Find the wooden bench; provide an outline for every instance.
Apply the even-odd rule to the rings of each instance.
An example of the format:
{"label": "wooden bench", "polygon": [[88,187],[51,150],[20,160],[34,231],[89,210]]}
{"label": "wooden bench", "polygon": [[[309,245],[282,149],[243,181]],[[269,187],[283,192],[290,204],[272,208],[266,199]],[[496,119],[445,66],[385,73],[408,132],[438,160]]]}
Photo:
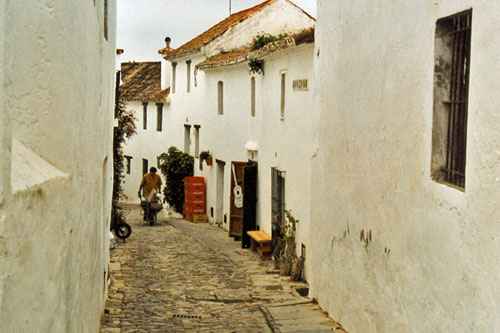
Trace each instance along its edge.
{"label": "wooden bench", "polygon": [[267,260],[271,259],[272,244],[272,240],[268,235],[261,231],[247,231],[247,233],[251,239],[251,250],[255,252],[256,250],[262,260]]}

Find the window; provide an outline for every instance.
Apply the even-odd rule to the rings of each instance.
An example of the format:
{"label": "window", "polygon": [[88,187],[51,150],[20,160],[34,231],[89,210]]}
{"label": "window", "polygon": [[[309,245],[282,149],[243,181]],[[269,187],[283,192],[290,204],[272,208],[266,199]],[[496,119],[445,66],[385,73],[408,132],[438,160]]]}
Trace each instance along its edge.
{"label": "window", "polygon": [[200,125],[194,125],[194,129],[195,143],[195,148],[194,155],[195,157],[199,157],[199,133]]}
{"label": "window", "polygon": [[190,148],[190,131],[191,125],[184,125],[185,129],[184,138],[184,152],[188,154],[189,154]]}
{"label": "window", "polygon": [[143,129],[147,129],[147,108],[148,102],[144,102],[142,103],[143,107]]}
{"label": "window", "polygon": [[223,115],[223,82],[219,80],[218,85],[217,95],[218,97],[218,113],[219,115]]}
{"label": "window", "polygon": [[156,103],[157,107],[157,131],[162,131],[162,119],[163,103]]}
{"label": "window", "polygon": [[104,0],[104,36],[107,41],[108,39],[108,0]]}
{"label": "window", "polygon": [[124,156],[126,163],[125,162],[126,173],[129,174],[131,173],[131,161],[132,157],[130,156],[124,155]]}
{"label": "window", "polygon": [[470,69],[470,48],[472,11],[468,10],[455,15],[438,20],[436,24],[435,47],[434,100],[431,169],[431,175],[434,180],[441,181],[465,189],[466,138],[467,128],[468,98],[469,73]]}
{"label": "window", "polygon": [[255,77],[252,77],[251,80],[251,116],[254,117],[255,117]]}
{"label": "window", "polygon": [[172,82],[171,89],[172,93],[175,93],[176,81],[176,68],[177,64],[178,63],[174,62],[172,64]]}
{"label": "window", "polygon": [[142,159],[143,165],[143,175],[147,174],[148,172],[148,160],[146,159]]}
{"label": "window", "polygon": [[286,73],[282,73],[281,76],[281,94],[280,119],[283,120],[284,120],[285,114],[285,96],[286,78]]}
{"label": "window", "polygon": [[187,91],[189,94],[190,90],[190,78],[191,64],[191,60],[187,60],[186,63],[187,80]]}

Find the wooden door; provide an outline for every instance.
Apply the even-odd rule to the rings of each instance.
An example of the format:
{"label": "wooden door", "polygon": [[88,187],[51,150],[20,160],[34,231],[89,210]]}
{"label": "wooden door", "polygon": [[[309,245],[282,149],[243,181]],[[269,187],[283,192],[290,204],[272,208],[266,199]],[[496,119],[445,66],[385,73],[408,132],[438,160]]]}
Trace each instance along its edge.
{"label": "wooden door", "polygon": [[243,186],[243,219],[242,242],[242,248],[250,248],[250,237],[247,235],[247,231],[257,230],[256,219],[257,191],[257,185],[258,167],[257,163],[253,162],[249,162],[244,168]]}
{"label": "wooden door", "polygon": [[242,237],[243,229],[243,206],[239,207],[235,202],[236,197],[235,192],[235,187],[239,186],[243,188],[243,179],[244,174],[243,170],[247,163],[248,162],[236,162],[232,161],[231,164],[231,182],[230,205],[230,217],[229,234],[236,239],[240,239]]}

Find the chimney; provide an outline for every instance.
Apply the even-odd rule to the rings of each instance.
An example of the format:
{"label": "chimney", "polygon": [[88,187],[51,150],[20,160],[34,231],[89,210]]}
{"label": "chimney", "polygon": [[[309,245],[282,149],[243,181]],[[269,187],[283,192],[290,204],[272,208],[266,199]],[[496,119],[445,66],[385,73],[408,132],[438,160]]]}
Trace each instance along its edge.
{"label": "chimney", "polygon": [[170,46],[171,39],[170,37],[166,37],[165,39],[166,47],[169,48]]}

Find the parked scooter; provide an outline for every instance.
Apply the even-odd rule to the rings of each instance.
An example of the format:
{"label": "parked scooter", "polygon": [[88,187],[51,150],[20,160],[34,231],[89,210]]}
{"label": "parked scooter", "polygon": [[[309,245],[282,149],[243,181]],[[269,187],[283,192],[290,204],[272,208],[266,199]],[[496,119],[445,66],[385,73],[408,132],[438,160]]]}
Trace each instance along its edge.
{"label": "parked scooter", "polygon": [[112,211],[113,221],[112,230],[114,230],[116,236],[124,241],[127,238],[131,235],[132,230],[131,226],[127,223],[126,223],[124,219],[124,215],[122,211],[123,210],[121,206],[119,206],[117,202],[113,202],[112,207]]}
{"label": "parked scooter", "polygon": [[151,194],[151,198],[145,198],[139,194],[139,198],[141,201],[141,206],[143,210],[144,216],[144,220],[149,223],[150,226],[153,226],[157,221],[157,216],[158,212],[162,210],[163,206],[160,197],[155,193]]}

